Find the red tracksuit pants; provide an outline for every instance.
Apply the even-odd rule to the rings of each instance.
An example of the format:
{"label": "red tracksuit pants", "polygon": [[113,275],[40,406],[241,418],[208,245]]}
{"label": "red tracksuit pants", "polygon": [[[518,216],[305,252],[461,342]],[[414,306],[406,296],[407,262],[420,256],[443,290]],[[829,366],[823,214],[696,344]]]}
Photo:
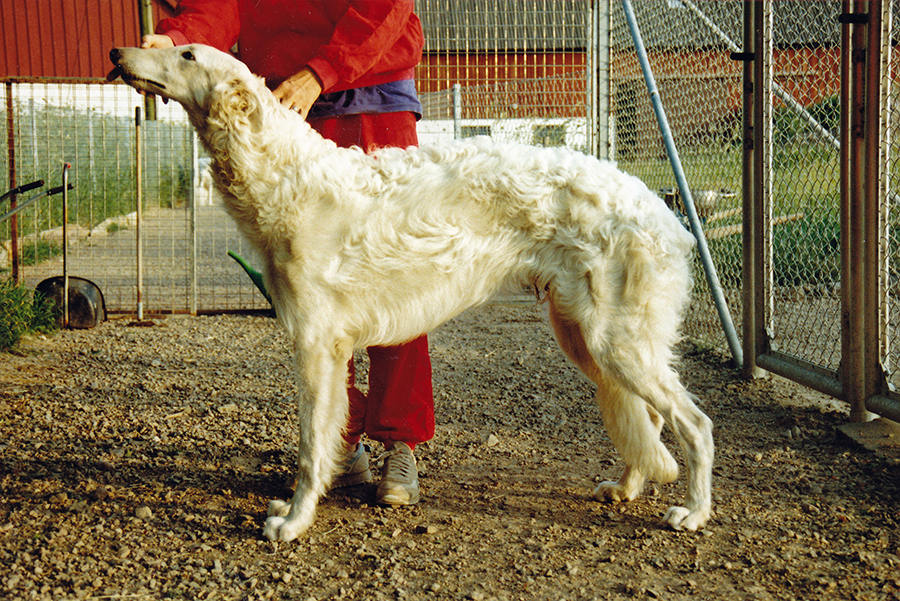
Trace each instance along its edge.
{"label": "red tracksuit pants", "polygon": [[[431,366],[428,348],[427,337],[424,335],[408,343],[394,347],[371,347],[367,349],[370,362],[368,395],[355,388],[354,364],[350,361],[349,400],[349,421],[345,439],[349,444],[357,443],[363,433],[378,442],[401,441],[414,448],[416,444],[430,440],[434,434],[434,409]],[[335,141],[339,147],[359,146],[367,151],[385,147],[399,147],[404,148],[418,144],[414,114],[406,112],[393,113],[352,115],[310,121],[310,125],[326,138]]]}

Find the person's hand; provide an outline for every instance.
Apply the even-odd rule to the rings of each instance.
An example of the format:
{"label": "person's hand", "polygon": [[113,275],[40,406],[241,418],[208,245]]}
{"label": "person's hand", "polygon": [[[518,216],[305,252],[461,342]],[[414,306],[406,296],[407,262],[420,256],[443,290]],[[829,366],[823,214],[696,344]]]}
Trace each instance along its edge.
{"label": "person's hand", "polygon": [[285,80],[273,91],[273,95],[284,106],[299,113],[305,119],[314,102],[322,92],[322,85],[317,75],[310,68],[306,68]]}
{"label": "person's hand", "polygon": [[173,48],[174,44],[173,40],[167,35],[154,34],[150,34],[142,37],[140,48],[147,49],[153,48],[158,49]]}

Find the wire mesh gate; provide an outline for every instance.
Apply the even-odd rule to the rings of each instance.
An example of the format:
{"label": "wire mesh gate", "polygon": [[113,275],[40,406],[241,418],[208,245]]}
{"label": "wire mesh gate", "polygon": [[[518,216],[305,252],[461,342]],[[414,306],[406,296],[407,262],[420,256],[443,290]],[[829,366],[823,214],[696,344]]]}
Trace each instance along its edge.
{"label": "wire mesh gate", "polygon": [[[471,135],[486,135],[533,144],[564,145],[614,160],[679,207],[671,173],[619,4],[586,0],[419,0],[416,5],[425,30],[426,50],[417,78],[425,115],[418,128],[422,144]],[[782,359],[836,382],[842,363],[841,203],[839,150],[841,3],[785,1],[772,4],[771,127],[763,140],[772,147],[767,163],[771,176],[763,247],[771,249],[764,284],[762,325],[770,349]],[[744,3],[735,1],[653,0],[634,4],[657,83],[700,211],[728,304],[737,323],[746,315],[742,278],[745,249],[743,176],[742,91],[744,64],[733,59],[744,47]],[[55,183],[64,160],[73,163],[73,214],[82,228],[70,256],[71,271],[101,285],[111,310],[134,311],[134,222],[133,112],[140,99],[128,88],[96,82],[9,82],[1,89],[9,160],[0,166],[2,180],[21,183],[40,178]],[[225,311],[266,307],[265,302],[226,254],[227,249],[250,256],[232,225],[202,187],[202,162],[180,107],[169,104],[145,130],[145,239],[148,245],[144,302],[149,312]],[[58,208],[49,199],[20,217],[18,255],[22,279],[33,284],[60,271],[53,231],[60,225]],[[891,257],[897,245],[892,224],[900,217],[894,197],[886,194],[882,214],[879,358],[890,384],[900,380],[892,334],[896,329],[892,295],[899,279]],[[688,335],[702,344],[725,349],[725,342],[705,282],[699,277],[686,326]],[[883,109],[887,166],[895,164],[896,93],[888,84]],[[0,270],[11,268],[9,223],[0,226]],[[885,83],[895,80],[897,53],[886,52]],[[887,50],[898,35],[892,28],[884,37]],[[894,190],[896,169],[885,169]]]}

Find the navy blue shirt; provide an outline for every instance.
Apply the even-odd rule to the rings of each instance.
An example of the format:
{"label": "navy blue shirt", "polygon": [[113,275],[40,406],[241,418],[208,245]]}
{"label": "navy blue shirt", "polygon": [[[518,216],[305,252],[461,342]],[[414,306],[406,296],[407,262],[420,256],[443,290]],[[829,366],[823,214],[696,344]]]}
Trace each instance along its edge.
{"label": "navy blue shirt", "polygon": [[414,80],[410,79],[351,89],[320,95],[311,108],[307,119],[331,118],[345,115],[373,113],[413,112],[417,119],[421,119],[422,107],[417,96]]}

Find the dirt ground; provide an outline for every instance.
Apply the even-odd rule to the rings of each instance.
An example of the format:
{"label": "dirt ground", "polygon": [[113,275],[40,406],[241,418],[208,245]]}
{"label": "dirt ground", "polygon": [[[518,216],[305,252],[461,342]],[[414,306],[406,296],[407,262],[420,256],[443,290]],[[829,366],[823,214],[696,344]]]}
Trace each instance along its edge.
{"label": "dirt ground", "polygon": [[263,316],[168,317],[142,327],[122,317],[89,331],[71,331],[25,343],[19,355],[0,355],[0,597],[14,599],[498,599],[900,599],[900,466],[896,460],[853,447],[835,433],[848,417],[840,405],[778,378],[743,382],[722,357],[686,346],[681,374],[716,425],[715,517],[702,532],[674,532],[659,523],[668,506],[683,499],[683,478],[671,485],[653,485],[635,502],[613,506],[592,500],[590,493],[598,480],[618,477],[622,466],[602,428],[590,388],[562,358],[534,304],[497,302],[459,317],[431,335],[438,429],[434,440],[417,448],[423,499],[416,507],[389,509],[374,506],[371,487],[331,493],[321,504],[313,529],[293,543],[270,543],[260,537],[269,498],[286,497],[294,455],[293,383],[285,340],[275,321]]}

